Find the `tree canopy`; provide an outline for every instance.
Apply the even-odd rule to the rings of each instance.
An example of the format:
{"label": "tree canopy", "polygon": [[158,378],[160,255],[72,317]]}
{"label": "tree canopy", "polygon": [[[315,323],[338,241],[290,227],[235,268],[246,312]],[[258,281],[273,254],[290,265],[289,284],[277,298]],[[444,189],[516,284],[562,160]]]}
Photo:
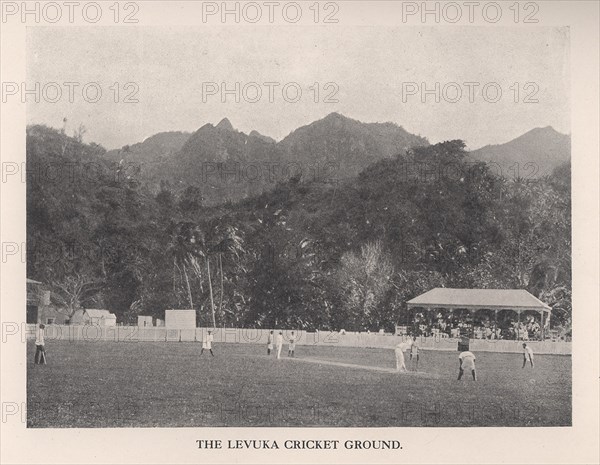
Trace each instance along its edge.
{"label": "tree canopy", "polygon": [[507,180],[492,173],[485,164],[467,161],[464,143],[458,140],[416,148],[369,165],[357,177],[347,180],[290,178],[277,183],[272,190],[235,203],[204,206],[201,191],[193,186],[176,190],[164,182],[158,192],[120,171],[119,164],[104,158],[104,149],[42,126],[32,126],[27,133],[27,277],[49,284],[58,293],[72,282],[94,283],[72,305],[111,309],[121,322],[133,322],[138,313],[163,318],[166,308],[195,308],[199,323],[250,327],[294,326],[309,329],[392,329],[409,298],[437,286],[487,288],[525,288],[556,309],[555,324],[568,324],[571,317],[571,250],[570,165],[559,166],[551,175],[533,180]]}

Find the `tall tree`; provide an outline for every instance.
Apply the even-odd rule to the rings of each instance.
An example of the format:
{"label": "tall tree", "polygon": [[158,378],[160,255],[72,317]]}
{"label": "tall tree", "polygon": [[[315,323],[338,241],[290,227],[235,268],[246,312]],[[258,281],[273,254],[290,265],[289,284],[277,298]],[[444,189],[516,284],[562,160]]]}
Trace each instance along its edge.
{"label": "tall tree", "polygon": [[341,295],[347,311],[347,317],[349,321],[355,328],[359,329],[363,326],[370,326],[377,323],[373,320],[373,314],[376,308],[381,305],[384,297],[391,284],[391,280],[393,272],[393,267],[390,260],[384,252],[382,243],[378,241],[373,243],[368,243],[362,246],[359,253],[349,252],[343,255],[338,274],[338,281]]}
{"label": "tall tree", "polygon": [[100,288],[101,283],[84,274],[74,273],[59,280],[55,280],[50,282],[52,300],[67,317],[69,322],[77,311],[83,308],[84,303],[92,298],[97,293]]}

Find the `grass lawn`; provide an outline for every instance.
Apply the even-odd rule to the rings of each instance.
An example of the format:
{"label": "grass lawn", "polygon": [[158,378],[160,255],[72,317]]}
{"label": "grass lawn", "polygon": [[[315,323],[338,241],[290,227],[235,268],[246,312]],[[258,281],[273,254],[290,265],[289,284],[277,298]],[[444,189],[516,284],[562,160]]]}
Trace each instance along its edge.
{"label": "grass lawn", "polygon": [[266,356],[266,346],[250,344],[214,344],[215,358],[206,352],[200,357],[201,343],[104,342],[79,342],[53,341],[47,344],[48,366],[33,365],[34,344],[28,343],[27,373],[28,427],[154,427],[233,426],[371,426],[571,426],[571,356],[536,355],[534,368],[521,369],[521,354],[476,353],[478,381],[474,382],[468,372],[457,382],[458,352],[426,351],[420,361],[419,370],[428,373],[423,376],[370,370],[369,367],[395,368],[395,360],[393,350],[313,346],[297,346],[296,357],[365,366],[361,368],[288,360],[285,345],[281,360]]}

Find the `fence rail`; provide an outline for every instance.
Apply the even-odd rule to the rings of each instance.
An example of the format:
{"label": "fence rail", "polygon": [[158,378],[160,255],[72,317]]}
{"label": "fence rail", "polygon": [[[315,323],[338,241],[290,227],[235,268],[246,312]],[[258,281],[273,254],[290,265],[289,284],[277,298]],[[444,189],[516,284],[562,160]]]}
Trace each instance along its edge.
{"label": "fence rail", "polygon": [[[83,341],[91,342],[108,341],[127,343],[128,342],[200,342],[204,340],[209,329],[211,329],[214,337],[214,343],[242,343],[267,344],[270,329],[222,328],[200,328],[179,329],[160,327],[77,325],[53,325],[46,325],[45,336],[46,341],[66,341],[70,342]],[[300,330],[282,330],[284,344],[289,343],[292,333],[297,345],[303,346],[308,345],[371,348],[393,348],[408,337],[388,334],[368,333],[341,333],[333,331],[307,332]],[[522,352],[522,341],[502,340],[481,340],[475,339],[470,341],[471,351],[494,352]],[[526,343],[538,354],[571,354],[572,347],[571,342],[530,341]],[[458,338],[423,337],[417,339],[419,346],[426,350],[436,350],[457,351]],[[35,338],[36,324],[27,325],[27,338]],[[280,330],[274,330],[274,337]]]}

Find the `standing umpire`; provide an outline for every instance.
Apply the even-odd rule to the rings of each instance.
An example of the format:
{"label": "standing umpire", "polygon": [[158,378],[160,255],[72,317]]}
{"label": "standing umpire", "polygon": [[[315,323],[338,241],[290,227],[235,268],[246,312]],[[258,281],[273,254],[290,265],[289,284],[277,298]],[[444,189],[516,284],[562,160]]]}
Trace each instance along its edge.
{"label": "standing umpire", "polygon": [[36,350],[34,360],[34,364],[46,364],[46,359],[44,343],[45,324],[40,324],[36,332],[36,338],[35,342]]}

